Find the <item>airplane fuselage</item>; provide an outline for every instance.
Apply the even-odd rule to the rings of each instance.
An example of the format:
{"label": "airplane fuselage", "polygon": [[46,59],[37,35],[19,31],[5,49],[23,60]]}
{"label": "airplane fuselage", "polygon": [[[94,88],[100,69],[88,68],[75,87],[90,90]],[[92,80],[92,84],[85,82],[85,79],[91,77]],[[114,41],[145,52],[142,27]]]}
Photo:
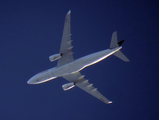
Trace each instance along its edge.
{"label": "airplane fuselage", "polygon": [[114,56],[115,56],[126,62],[129,62],[129,59],[119,50],[122,48],[121,46],[124,41],[124,40],[118,42],[117,37],[117,31],[113,32],[111,40],[109,49],[107,49],[97,52],[93,53],[75,60],[74,61],[72,49],[73,48],[72,44],[71,33],[71,11],[69,10],[65,18],[63,31],[61,43],[59,51],[59,53],[49,56],[50,63],[51,62],[58,60],[57,65],[57,66],[39,73],[30,78],[27,82],[29,84],[39,84],[44,82],[49,81],[58,77],[62,77],[70,82],[63,85],[62,86],[62,87],[64,91],[69,90],[76,86],[105,103],[108,104],[112,103],[112,101],[111,101],[105,97],[91,84],[90,85],[89,81],[79,72],[83,69],[87,67],[97,63],[114,54]]}
{"label": "airplane fuselage", "polygon": [[101,61],[102,60],[113,54],[121,49],[123,47],[119,46],[121,47],[117,47],[113,49],[108,49],[101,51],[91,54],[88,55],[80,58],[69,63],[59,67],[55,67],[39,73],[35,75],[31,78],[29,79],[27,83],[30,84],[39,84],[56,78],[75,73],[80,71],[86,67],[87,67]]}

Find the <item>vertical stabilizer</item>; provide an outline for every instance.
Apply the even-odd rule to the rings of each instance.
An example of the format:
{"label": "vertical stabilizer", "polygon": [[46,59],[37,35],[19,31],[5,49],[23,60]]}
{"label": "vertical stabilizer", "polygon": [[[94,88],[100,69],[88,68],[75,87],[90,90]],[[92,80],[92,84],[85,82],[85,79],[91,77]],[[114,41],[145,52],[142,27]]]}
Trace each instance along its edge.
{"label": "vertical stabilizer", "polygon": [[[111,49],[121,46],[121,44],[126,40],[121,40],[119,43],[117,40],[117,32],[115,32],[117,31],[113,32],[111,41],[110,48]],[[120,50],[116,52],[112,55],[114,55],[122,60],[126,62],[129,62],[129,60]]]}
{"label": "vertical stabilizer", "polygon": [[113,32],[111,41],[110,48],[111,49],[115,48],[119,46],[118,44],[117,37],[117,32],[115,32],[117,31]]}

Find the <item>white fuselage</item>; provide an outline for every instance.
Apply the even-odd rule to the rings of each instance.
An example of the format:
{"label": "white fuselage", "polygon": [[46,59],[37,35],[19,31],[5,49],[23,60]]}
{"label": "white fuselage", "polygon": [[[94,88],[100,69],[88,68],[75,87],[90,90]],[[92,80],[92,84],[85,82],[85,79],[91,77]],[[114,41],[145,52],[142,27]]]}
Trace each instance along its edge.
{"label": "white fuselage", "polygon": [[74,61],[59,67],[55,67],[39,73],[35,75],[31,78],[29,79],[27,83],[30,84],[39,84],[56,78],[75,73],[80,71],[86,67],[87,67],[101,61],[102,60],[113,54],[121,49],[123,47],[117,47],[113,49],[108,49],[94,53],[80,58]]}

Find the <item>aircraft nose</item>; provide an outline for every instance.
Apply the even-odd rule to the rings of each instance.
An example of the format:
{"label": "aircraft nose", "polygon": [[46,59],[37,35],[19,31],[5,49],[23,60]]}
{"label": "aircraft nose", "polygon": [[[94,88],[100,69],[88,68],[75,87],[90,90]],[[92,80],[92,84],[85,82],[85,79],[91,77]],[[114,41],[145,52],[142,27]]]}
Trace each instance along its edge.
{"label": "aircraft nose", "polygon": [[34,76],[28,80],[27,83],[28,84],[36,84],[36,76]]}
{"label": "aircraft nose", "polygon": [[33,82],[31,81],[33,81],[31,77],[27,82],[27,84],[33,84]]}
{"label": "aircraft nose", "polygon": [[31,84],[32,83],[30,78],[27,82],[27,84]]}

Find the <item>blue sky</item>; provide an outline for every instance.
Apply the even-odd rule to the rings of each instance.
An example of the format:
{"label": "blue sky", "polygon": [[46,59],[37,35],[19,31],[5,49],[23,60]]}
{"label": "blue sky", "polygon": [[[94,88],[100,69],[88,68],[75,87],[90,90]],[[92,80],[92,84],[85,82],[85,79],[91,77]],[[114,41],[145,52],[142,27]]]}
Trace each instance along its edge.
{"label": "blue sky", "polygon": [[[62,0],[50,0],[46,1],[40,0],[7,1],[1,0],[0,5],[0,63],[1,65],[0,70],[1,74],[0,87],[0,119],[3,120],[54,120],[72,119],[81,120],[100,120],[98,119],[107,120],[155,120],[159,119],[158,114],[158,99],[159,101],[158,92],[158,77],[158,61],[159,49],[158,51],[159,39],[158,31],[159,25],[158,20],[159,2],[154,0],[150,1],[151,0],[120,0],[122,1],[114,0],[109,1],[105,0],[86,0],[76,1],[70,0],[66,1]],[[85,55],[105,49],[109,48],[112,33],[117,30],[118,34],[118,40],[126,39],[124,40],[122,52],[130,59],[129,63],[124,62],[117,58],[112,56],[100,62],[81,71],[90,82],[105,96],[114,102],[110,105],[105,104],[76,87],[68,91],[64,92],[61,87],[64,84],[68,82],[62,78],[58,78],[43,84],[35,85],[27,85],[27,80],[35,74],[39,72],[55,66],[57,62],[51,63],[48,58],[51,55],[59,52],[65,16],[69,9],[72,11],[71,16],[71,29],[72,33],[74,58],[76,59]]]}

